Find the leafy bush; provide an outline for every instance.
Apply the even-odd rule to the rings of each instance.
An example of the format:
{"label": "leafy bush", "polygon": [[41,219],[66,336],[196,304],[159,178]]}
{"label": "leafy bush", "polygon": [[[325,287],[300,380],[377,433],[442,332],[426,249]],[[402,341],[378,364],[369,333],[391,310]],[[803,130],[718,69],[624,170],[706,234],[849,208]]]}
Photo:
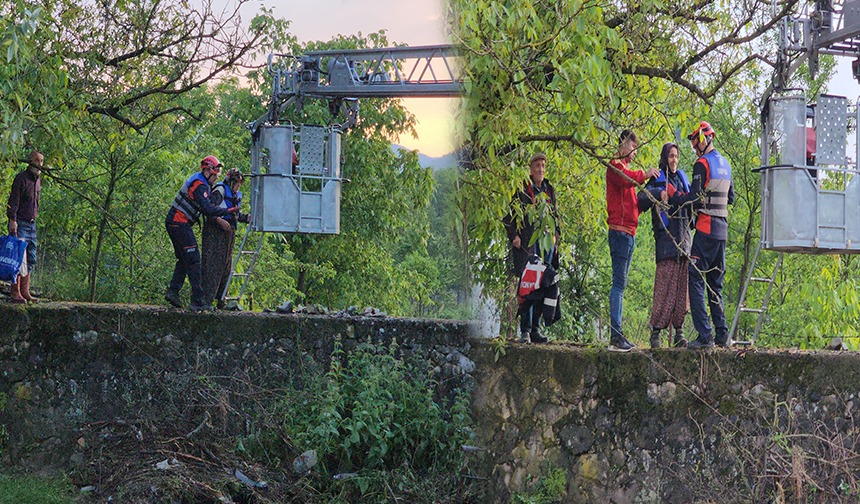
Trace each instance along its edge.
{"label": "leafy bush", "polygon": [[460,395],[451,409],[454,413],[451,418],[445,418],[439,404],[434,402],[433,393],[436,384],[427,374],[395,357],[393,344],[387,353],[378,354],[371,345],[361,346],[347,357],[338,341],[332,360],[331,367],[324,380],[324,391],[316,402],[296,404],[299,410],[291,429],[293,438],[304,448],[316,450],[331,473],[348,462],[349,469],[393,469],[404,464],[429,470],[455,467],[459,458],[460,445],[468,440],[470,429],[466,426],[465,397]]}
{"label": "leafy bush", "polygon": [[311,449],[316,451],[321,462],[319,472],[343,481],[343,485],[356,485],[364,503],[373,495],[379,495],[384,501],[388,486],[414,491],[420,475],[448,473],[452,476],[463,463],[464,454],[461,447],[471,436],[469,408],[464,394],[459,394],[446,405],[442,399],[434,400],[433,392],[438,386],[428,372],[395,357],[394,344],[387,351],[376,349],[370,345],[360,345],[347,356],[337,340],[330,368],[323,379],[288,404],[287,430],[299,453]]}

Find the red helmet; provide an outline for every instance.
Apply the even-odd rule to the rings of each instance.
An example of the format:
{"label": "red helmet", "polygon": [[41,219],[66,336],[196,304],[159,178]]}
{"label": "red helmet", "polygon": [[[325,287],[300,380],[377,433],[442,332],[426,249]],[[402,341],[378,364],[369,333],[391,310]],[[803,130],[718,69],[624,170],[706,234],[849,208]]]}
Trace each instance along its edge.
{"label": "red helmet", "polygon": [[687,138],[690,142],[697,138],[699,142],[703,142],[706,136],[715,137],[715,131],[708,122],[701,121],[696,128]]}
{"label": "red helmet", "polygon": [[210,155],[204,158],[201,162],[201,170],[208,167],[214,171],[214,172],[219,173],[223,165],[220,162],[215,156]]}

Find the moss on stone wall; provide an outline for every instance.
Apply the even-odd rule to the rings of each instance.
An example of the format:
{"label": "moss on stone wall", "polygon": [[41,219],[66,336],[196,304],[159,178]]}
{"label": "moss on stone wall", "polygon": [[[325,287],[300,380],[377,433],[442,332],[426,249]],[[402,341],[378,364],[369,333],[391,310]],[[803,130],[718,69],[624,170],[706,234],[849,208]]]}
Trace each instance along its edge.
{"label": "moss on stone wall", "polygon": [[250,409],[261,390],[282,380],[302,381],[301,369],[326,369],[337,336],[347,352],[366,342],[386,350],[394,340],[401,357],[426,361],[439,385],[435,397],[470,389],[478,439],[467,454],[463,471],[475,481],[487,481],[490,501],[502,503],[540,488],[540,479],[551,473],[568,475],[564,502],[747,502],[786,501],[847,502],[860,496],[860,426],[853,420],[860,417],[860,357],[857,353],[739,350],[700,353],[673,349],[616,354],[605,350],[557,345],[509,345],[502,354],[489,341],[469,338],[467,325],[460,322],[240,313],[201,314],[151,307],[48,304],[32,307],[0,306],[0,391],[7,400],[0,421],[10,435],[1,461],[32,467],[80,465],[101,444],[137,436],[146,439],[164,426],[152,420],[169,415],[178,440],[202,424],[225,433],[242,433],[248,427],[242,414],[230,414],[233,396]]}
{"label": "moss on stone wall", "polygon": [[841,503],[852,499],[860,485],[860,465],[846,462],[860,459],[860,426],[853,421],[860,413],[860,355],[851,353],[744,350],[702,352],[668,349],[619,354],[597,349],[585,349],[551,345],[530,346],[512,345],[497,361],[490,345],[478,345],[472,354],[478,368],[478,387],[474,394],[476,422],[488,452],[486,474],[491,480],[495,502],[508,502],[512,494],[525,492],[540,476],[541,462],[548,460],[568,473],[568,493],[562,502],[758,502],[796,499]]}

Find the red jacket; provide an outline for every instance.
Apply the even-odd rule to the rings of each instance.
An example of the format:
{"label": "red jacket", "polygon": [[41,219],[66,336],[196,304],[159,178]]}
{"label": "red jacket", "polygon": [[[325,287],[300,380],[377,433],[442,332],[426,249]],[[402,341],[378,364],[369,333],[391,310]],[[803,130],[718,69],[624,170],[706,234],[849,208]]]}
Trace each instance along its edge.
{"label": "red jacket", "polygon": [[[608,216],[607,220],[609,229],[621,231],[634,236],[638,225],[639,213],[636,186],[631,182],[611,168],[607,168],[606,177],[607,210]],[[632,171],[628,169],[626,160],[613,160],[610,164],[618,169],[628,177],[640,184],[645,184],[645,173],[641,171]]]}

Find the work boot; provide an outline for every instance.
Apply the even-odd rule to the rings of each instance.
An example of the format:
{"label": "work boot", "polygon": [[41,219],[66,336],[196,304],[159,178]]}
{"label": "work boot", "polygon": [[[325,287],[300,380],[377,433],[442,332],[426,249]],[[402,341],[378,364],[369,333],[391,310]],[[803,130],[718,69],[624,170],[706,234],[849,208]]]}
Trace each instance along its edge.
{"label": "work boot", "polygon": [[24,278],[19,276],[18,281],[11,285],[10,300],[13,303],[19,304],[26,303],[26,299],[20,294],[21,279]]}
{"label": "work boot", "polygon": [[683,334],[683,328],[676,328],[675,331],[673,346],[676,348],[683,348],[687,346],[687,342]]}
{"label": "work boot", "polygon": [[530,334],[529,332],[522,332],[520,337],[518,341],[520,343],[526,344],[531,343]]}
{"label": "work boot", "polygon": [[661,330],[656,328],[652,328],[650,336],[650,348],[655,349],[661,348],[661,344],[660,335]]}
{"label": "work boot", "polygon": [[189,307],[190,310],[195,311],[209,311],[213,310],[213,306],[211,305],[207,305],[202,303],[198,304],[192,302]]}
{"label": "work boot", "polygon": [[31,295],[30,290],[30,285],[31,273],[29,273],[25,276],[19,276],[20,289],[20,293],[23,298],[28,302],[33,303],[37,303],[39,300]]}
{"label": "work boot", "polygon": [[540,330],[536,327],[531,331],[530,335],[530,339],[532,343],[545,343],[549,340],[541,334]]}
{"label": "work boot", "polygon": [[168,289],[164,294],[164,298],[168,303],[174,307],[179,308],[183,308],[183,305],[179,297],[178,293]]}
{"label": "work boot", "polygon": [[719,335],[716,337],[714,342],[716,346],[727,349],[731,347],[732,343],[727,334],[725,335]]}
{"label": "work boot", "polygon": [[714,347],[713,335],[709,335],[706,337],[704,337],[700,334],[696,339],[688,343],[687,348],[691,350],[706,350],[713,349]]}
{"label": "work boot", "polygon": [[633,344],[626,339],[623,335],[619,334],[617,335],[613,335],[610,339],[610,343],[607,349],[611,351],[624,352],[628,352],[636,348]]}

